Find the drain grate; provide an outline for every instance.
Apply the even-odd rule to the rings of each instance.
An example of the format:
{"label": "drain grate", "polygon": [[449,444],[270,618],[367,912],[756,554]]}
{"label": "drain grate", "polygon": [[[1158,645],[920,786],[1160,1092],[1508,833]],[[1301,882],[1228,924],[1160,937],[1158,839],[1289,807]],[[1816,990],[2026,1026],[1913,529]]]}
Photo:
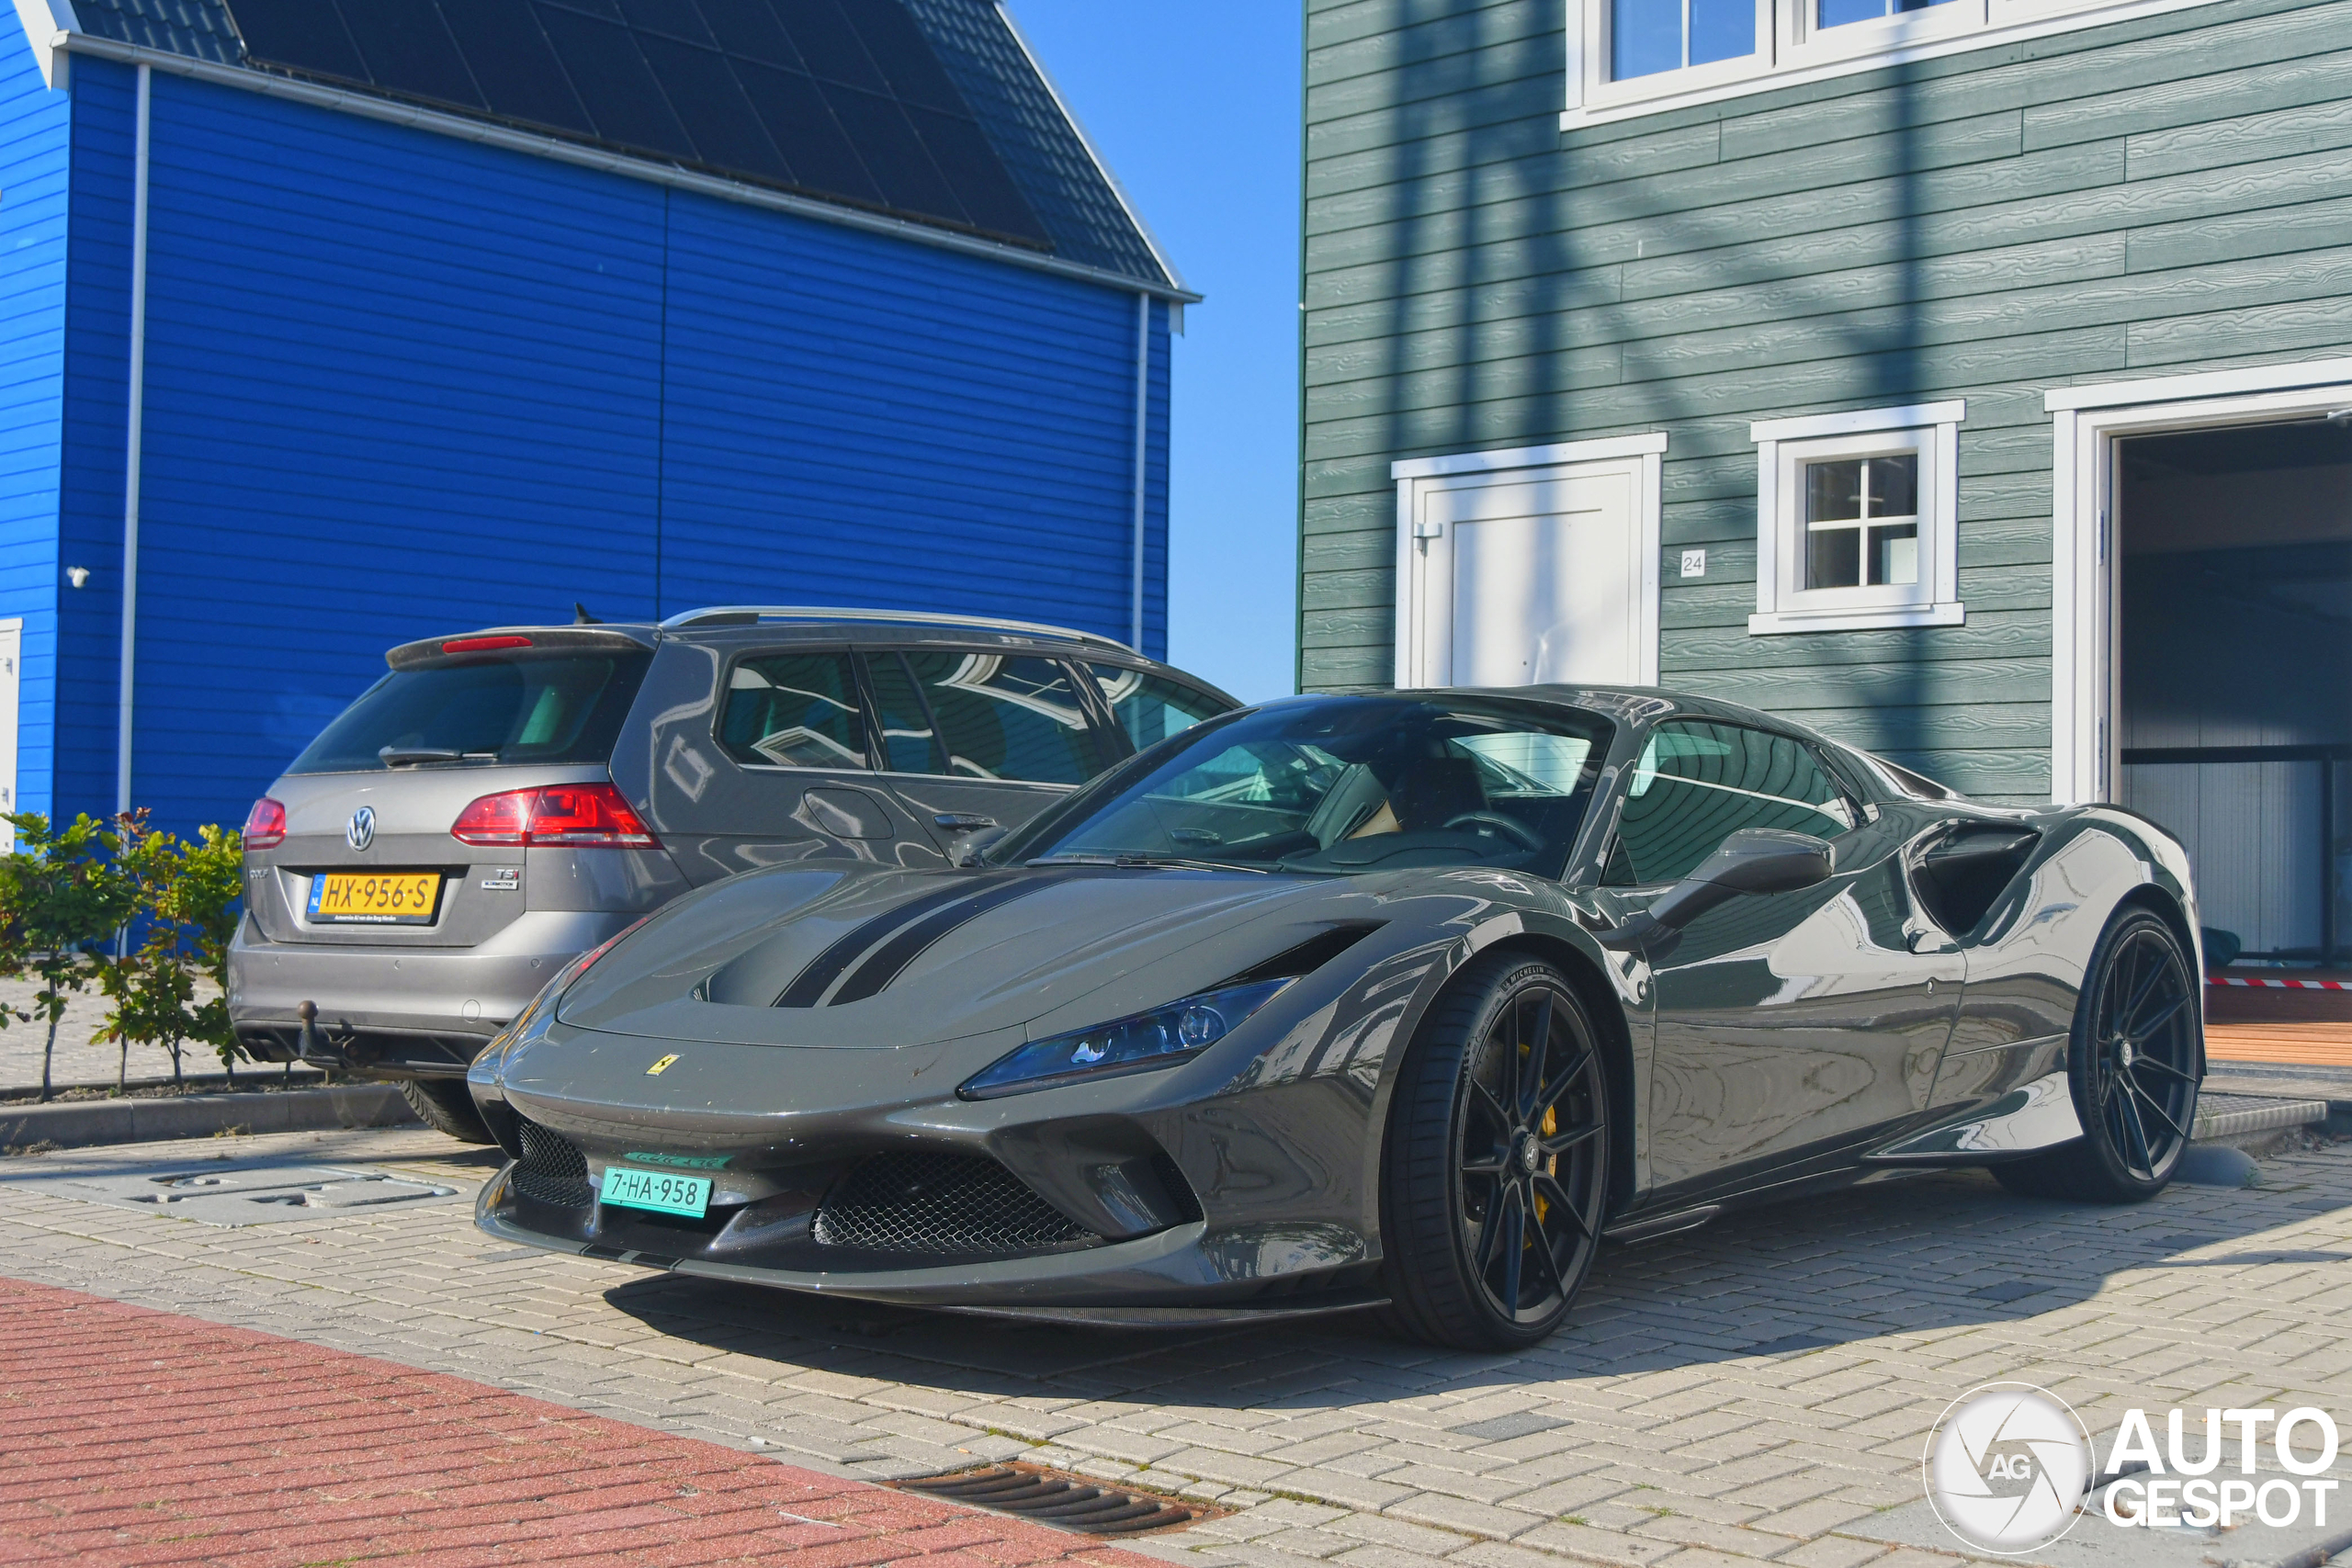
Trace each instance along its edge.
{"label": "drain grate", "polygon": [[1069,1530],[1100,1535],[1129,1535],[1169,1529],[1219,1516],[1227,1512],[1193,1503],[1179,1504],[1153,1495],[1132,1493],[1102,1486],[1082,1477],[1029,1465],[996,1465],[978,1470],[895,1483],[898,1487],[1012,1514]]}
{"label": "drain grate", "polygon": [[221,1160],[197,1167],[154,1165],[142,1168],[130,1156],[90,1171],[46,1171],[25,1180],[25,1184],[56,1196],[231,1227],[316,1218],[327,1213],[378,1211],[457,1197],[457,1187],[374,1168],[290,1165],[243,1165]]}

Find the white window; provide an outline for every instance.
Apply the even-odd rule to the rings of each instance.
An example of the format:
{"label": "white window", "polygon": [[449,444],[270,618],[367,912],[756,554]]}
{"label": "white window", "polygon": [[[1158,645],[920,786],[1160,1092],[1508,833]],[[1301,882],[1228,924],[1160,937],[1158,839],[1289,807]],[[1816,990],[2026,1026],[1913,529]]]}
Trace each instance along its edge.
{"label": "white window", "polygon": [[1748,626],[1754,634],[1961,624],[1965,612],[1956,594],[1956,433],[1966,405],[1954,402],[1763,422],[1750,426],[1758,452],[1758,609]]}
{"label": "white window", "polygon": [[2090,25],[2207,4],[2212,0],[1562,0],[1569,9],[1569,75],[1564,129],[1973,48],[2018,41]]}

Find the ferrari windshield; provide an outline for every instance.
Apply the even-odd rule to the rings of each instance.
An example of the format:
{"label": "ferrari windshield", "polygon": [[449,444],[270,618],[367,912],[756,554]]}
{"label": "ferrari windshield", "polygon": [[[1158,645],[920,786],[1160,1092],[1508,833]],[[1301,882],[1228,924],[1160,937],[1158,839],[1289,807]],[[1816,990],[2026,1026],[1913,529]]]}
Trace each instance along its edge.
{"label": "ferrari windshield", "polygon": [[1481,702],[1447,704],[1406,697],[1329,697],[1279,705],[1203,725],[1178,741],[1155,749],[1004,846],[1004,859],[1053,863],[1080,861],[1205,863],[1271,870],[1364,873],[1427,866],[1485,865],[1559,875],[1581,821],[1613,727],[1599,715]]}

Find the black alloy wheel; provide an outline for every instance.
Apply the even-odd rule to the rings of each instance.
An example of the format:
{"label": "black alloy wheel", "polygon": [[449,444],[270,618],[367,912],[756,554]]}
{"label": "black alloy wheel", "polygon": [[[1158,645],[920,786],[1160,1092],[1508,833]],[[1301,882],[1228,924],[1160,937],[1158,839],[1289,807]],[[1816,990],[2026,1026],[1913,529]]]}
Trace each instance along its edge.
{"label": "black alloy wheel", "polygon": [[2068,1059],[2075,1109],[2086,1131],[2083,1139],[2030,1159],[1995,1167],[1995,1175],[2012,1190],[2033,1196],[2115,1203],[2144,1201],[2167,1186],[2192,1135],[2201,1069],[2201,1014],[2195,976],[2179,940],[2165,922],[2143,908],[2124,910],[2103,935],[2079,1002]]}
{"label": "black alloy wheel", "polygon": [[1609,1127],[1606,1066],[1595,1030],[1573,987],[1555,966],[1508,952],[1474,964],[1454,978],[1412,1044],[1396,1086],[1385,1171],[1384,1224],[1390,1325],[1415,1339],[1466,1349],[1516,1348],[1541,1341],[1565,1321],[1596,1255],[1608,1197]]}

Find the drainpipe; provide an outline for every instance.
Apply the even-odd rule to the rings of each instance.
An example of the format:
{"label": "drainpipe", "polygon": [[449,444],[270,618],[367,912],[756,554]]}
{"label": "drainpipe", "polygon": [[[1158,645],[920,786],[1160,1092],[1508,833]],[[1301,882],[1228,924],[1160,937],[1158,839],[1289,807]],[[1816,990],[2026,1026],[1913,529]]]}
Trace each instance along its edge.
{"label": "drainpipe", "polygon": [[141,63],[137,70],[132,243],[120,631],[116,810],[119,815],[131,810],[133,716],[140,519],[140,491],[142,448],[144,349],[147,275],[151,67]]}
{"label": "drainpipe", "polygon": [[1131,645],[1137,653],[1143,652],[1145,608],[1146,508],[1148,460],[1148,425],[1151,296],[1139,293],[1136,394],[1132,523],[1132,600]]}

